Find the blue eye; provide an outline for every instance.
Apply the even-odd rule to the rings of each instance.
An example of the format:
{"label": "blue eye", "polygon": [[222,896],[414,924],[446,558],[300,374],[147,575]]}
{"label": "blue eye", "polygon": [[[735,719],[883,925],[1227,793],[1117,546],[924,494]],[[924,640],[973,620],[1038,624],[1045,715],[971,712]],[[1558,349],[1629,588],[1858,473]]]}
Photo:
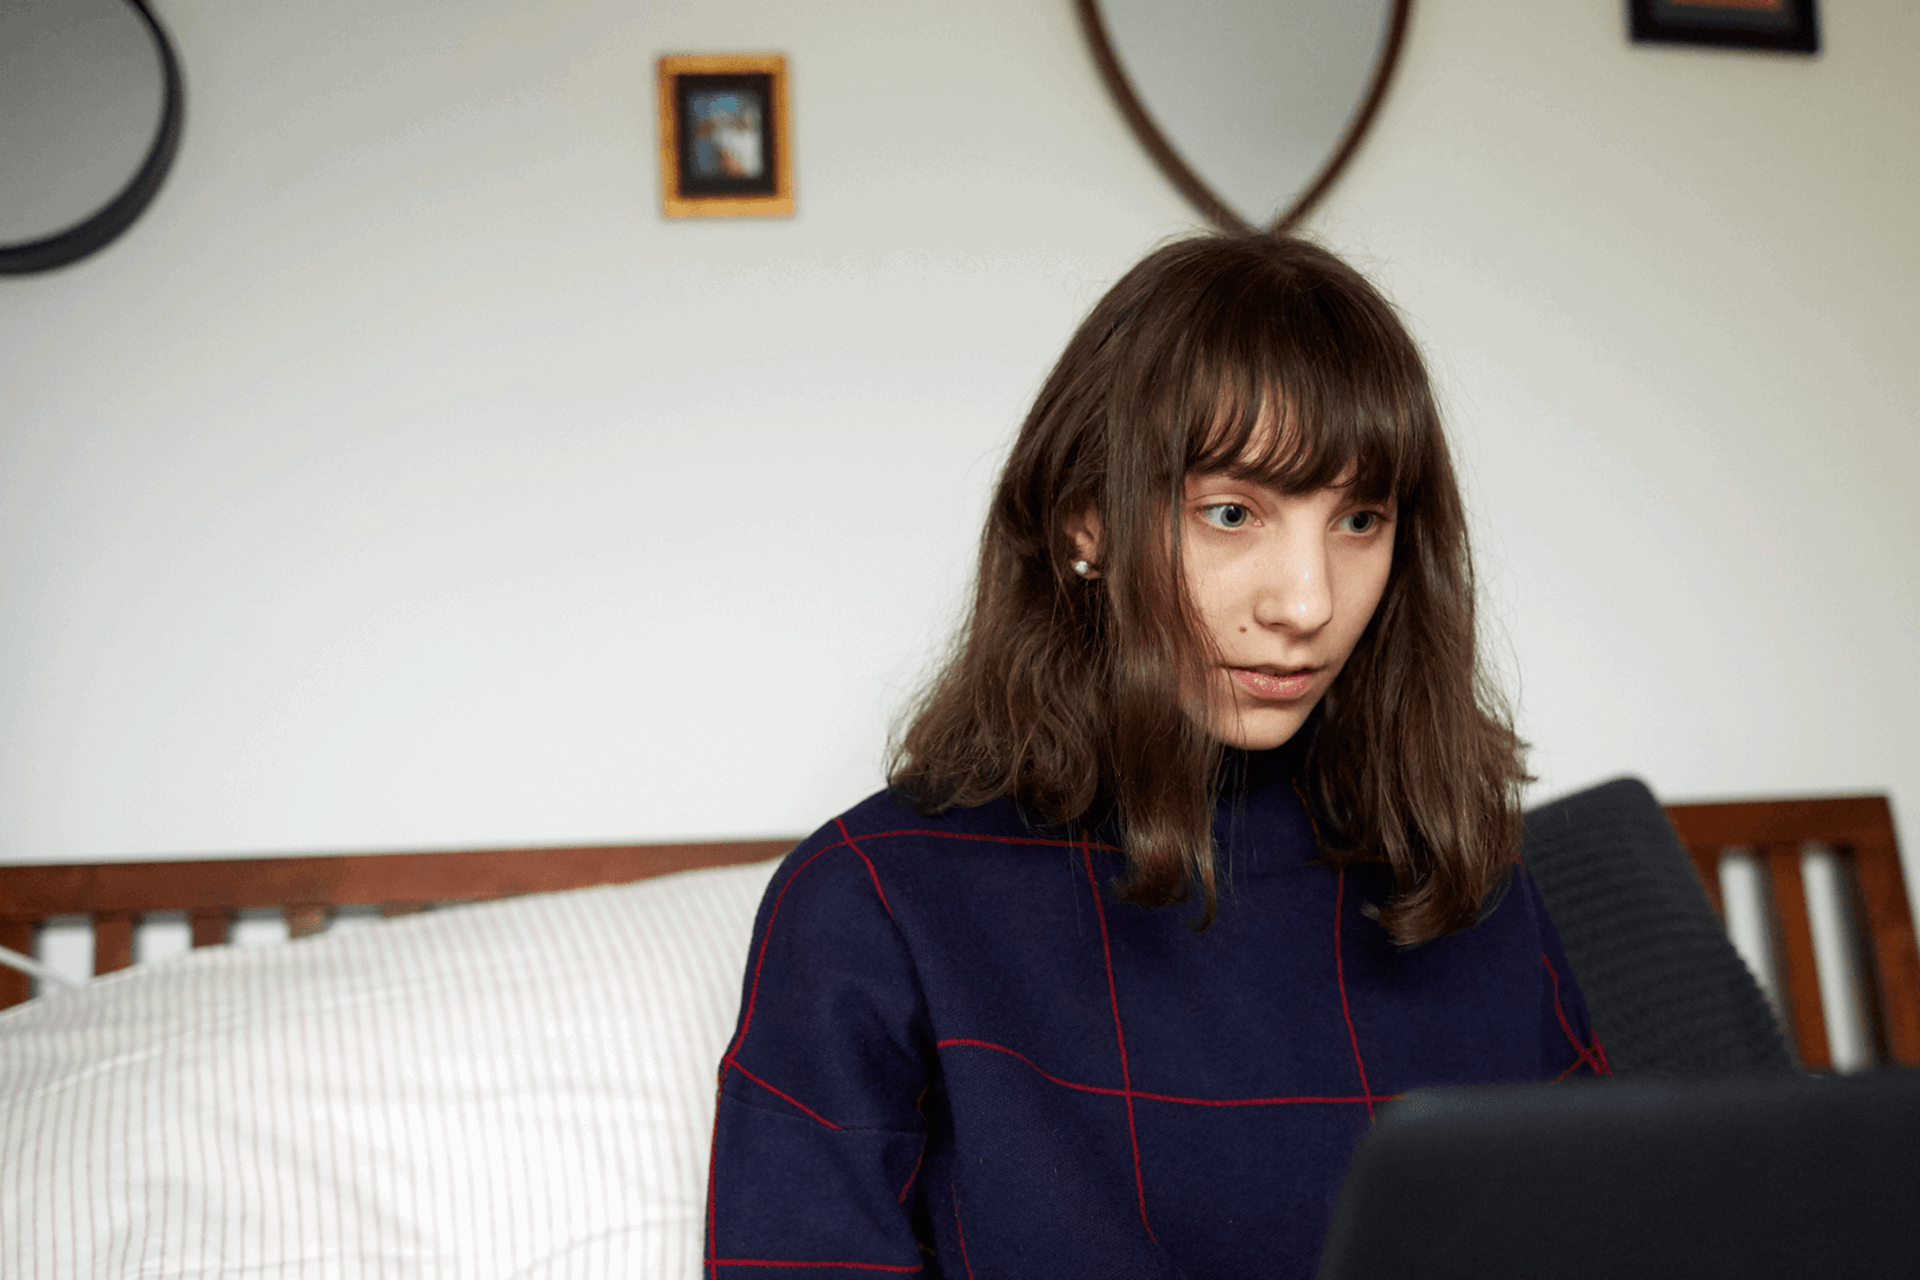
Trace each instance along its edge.
{"label": "blue eye", "polygon": [[1339,524],[1344,531],[1358,535],[1372,533],[1383,521],[1379,513],[1372,511],[1356,511],[1342,517]]}
{"label": "blue eye", "polygon": [[1208,522],[1216,527],[1227,530],[1235,530],[1245,527],[1251,520],[1251,511],[1242,504],[1233,503],[1209,504],[1201,509],[1201,514]]}

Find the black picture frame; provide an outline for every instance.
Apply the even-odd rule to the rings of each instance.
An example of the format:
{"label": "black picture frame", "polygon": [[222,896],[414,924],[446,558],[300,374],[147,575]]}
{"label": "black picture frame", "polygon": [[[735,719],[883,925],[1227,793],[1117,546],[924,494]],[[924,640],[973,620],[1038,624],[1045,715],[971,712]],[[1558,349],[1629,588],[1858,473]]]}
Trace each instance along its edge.
{"label": "black picture frame", "polygon": [[1629,0],[1630,37],[1636,43],[1666,43],[1783,52],[1814,55],[1820,52],[1817,0]]}

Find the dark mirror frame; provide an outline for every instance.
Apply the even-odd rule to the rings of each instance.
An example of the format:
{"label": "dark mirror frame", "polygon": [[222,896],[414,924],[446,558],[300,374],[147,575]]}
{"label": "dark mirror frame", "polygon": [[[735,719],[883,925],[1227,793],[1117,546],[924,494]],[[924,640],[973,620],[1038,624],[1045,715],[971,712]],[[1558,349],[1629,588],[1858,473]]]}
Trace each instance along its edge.
{"label": "dark mirror frame", "polygon": [[125,186],[99,210],[70,227],[35,240],[0,246],[0,274],[27,274],[52,270],[84,258],[109,244],[130,226],[151,202],[171,166],[178,147],[184,110],[183,83],[176,56],[163,28],[143,0],[123,0],[147,26],[161,59],[164,87],[161,115],[152,143],[142,163]]}
{"label": "dark mirror frame", "polygon": [[[1119,64],[1096,0],[1074,0],[1081,24],[1103,79],[1136,136],[1168,179],[1199,211],[1225,231],[1242,233],[1256,230],[1229,207],[1186,163],[1153,121]],[[1288,231],[1326,194],[1356,150],[1383,99],[1400,54],[1410,14],[1411,0],[1394,0],[1386,35],[1378,52],[1368,88],[1330,157],[1297,199],[1267,230]]]}

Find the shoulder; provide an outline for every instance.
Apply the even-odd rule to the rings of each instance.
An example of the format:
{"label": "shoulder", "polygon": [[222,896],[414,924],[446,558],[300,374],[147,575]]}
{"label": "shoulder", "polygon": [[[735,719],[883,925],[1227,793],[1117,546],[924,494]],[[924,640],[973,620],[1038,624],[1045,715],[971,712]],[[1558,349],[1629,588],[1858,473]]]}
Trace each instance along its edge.
{"label": "shoulder", "polygon": [[892,916],[905,900],[928,904],[994,886],[1008,888],[1033,869],[1054,866],[1081,847],[1077,832],[1041,825],[1007,799],[930,815],[921,813],[899,794],[883,790],[826,822],[789,854],[771,880],[763,915],[778,901],[782,910],[829,914],[875,909]]}
{"label": "shoulder", "polygon": [[1078,832],[1039,823],[1008,798],[978,806],[954,808],[937,814],[922,813],[898,792],[881,791],[824,824],[790,855],[801,858],[829,850],[848,849],[858,856],[894,861],[944,853],[982,854],[997,848],[1008,851],[1071,848],[1079,844]]}

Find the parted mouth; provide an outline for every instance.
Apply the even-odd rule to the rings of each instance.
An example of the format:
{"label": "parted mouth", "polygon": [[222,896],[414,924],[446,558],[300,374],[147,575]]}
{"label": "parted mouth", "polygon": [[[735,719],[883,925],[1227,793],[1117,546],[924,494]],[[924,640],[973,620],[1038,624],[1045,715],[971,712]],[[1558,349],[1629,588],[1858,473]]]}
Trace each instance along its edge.
{"label": "parted mouth", "polygon": [[1258,700],[1285,703],[1291,703],[1306,696],[1318,684],[1314,674],[1321,668],[1270,665],[1262,667],[1234,667],[1228,669],[1233,681],[1247,694]]}

